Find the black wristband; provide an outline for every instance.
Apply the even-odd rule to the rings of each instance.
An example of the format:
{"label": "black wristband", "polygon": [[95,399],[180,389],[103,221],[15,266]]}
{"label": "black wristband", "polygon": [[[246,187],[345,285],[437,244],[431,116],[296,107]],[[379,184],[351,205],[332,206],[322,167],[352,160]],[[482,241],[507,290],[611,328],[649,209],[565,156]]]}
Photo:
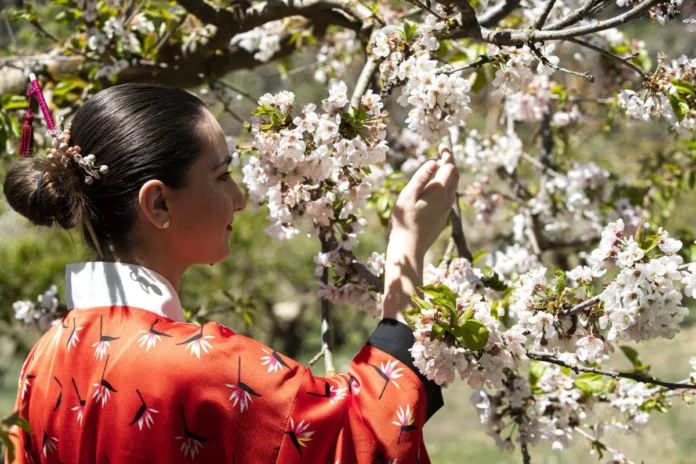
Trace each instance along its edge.
{"label": "black wristband", "polygon": [[417,375],[425,387],[427,400],[427,404],[426,421],[441,408],[444,404],[441,388],[433,381],[427,379],[415,366],[409,349],[415,344],[415,338],[411,330],[407,325],[394,319],[382,319],[373,333],[367,342],[367,345],[374,347],[391,355],[408,367]]}

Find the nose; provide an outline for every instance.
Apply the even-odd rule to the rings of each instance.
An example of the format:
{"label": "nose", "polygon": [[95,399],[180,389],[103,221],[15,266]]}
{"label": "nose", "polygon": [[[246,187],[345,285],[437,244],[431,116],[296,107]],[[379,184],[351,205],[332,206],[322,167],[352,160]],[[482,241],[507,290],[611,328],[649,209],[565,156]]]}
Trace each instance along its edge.
{"label": "nose", "polygon": [[233,193],[233,197],[234,211],[235,213],[241,211],[246,208],[246,200],[243,193],[236,182],[234,182]]}

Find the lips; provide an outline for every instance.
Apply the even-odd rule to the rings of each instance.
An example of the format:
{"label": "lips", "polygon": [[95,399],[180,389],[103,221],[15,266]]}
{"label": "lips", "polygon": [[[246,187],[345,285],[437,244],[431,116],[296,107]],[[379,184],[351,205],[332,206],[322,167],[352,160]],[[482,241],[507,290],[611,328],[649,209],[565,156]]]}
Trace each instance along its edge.
{"label": "lips", "polygon": [[229,223],[226,227],[226,228],[228,231],[232,231],[233,229],[232,223]]}

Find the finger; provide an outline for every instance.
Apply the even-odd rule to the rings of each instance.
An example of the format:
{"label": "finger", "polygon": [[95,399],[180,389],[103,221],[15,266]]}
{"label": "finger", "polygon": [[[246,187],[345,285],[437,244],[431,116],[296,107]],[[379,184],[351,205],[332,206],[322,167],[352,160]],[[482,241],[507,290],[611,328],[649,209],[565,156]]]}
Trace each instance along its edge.
{"label": "finger", "polygon": [[414,198],[414,200],[418,198],[438,170],[437,163],[433,160],[429,160],[420,167],[415,173],[412,178],[404,189],[406,191]]}
{"label": "finger", "polygon": [[458,188],[459,180],[459,173],[455,166],[455,168],[447,186],[448,197],[452,203],[455,201]]}
{"label": "finger", "polygon": [[448,201],[451,194],[450,189],[450,185],[452,181],[452,176],[456,174],[456,170],[453,164],[446,164],[439,168],[432,180],[428,183],[419,199],[423,200],[427,203],[431,201],[441,204]]}
{"label": "finger", "polygon": [[456,169],[454,165],[450,163],[444,164],[439,168],[432,181],[431,184],[438,184],[448,192],[451,190],[454,179],[457,175]]}
{"label": "finger", "polygon": [[439,146],[438,150],[440,157],[440,165],[447,164],[453,164],[453,155],[451,150],[446,144],[442,143]]}

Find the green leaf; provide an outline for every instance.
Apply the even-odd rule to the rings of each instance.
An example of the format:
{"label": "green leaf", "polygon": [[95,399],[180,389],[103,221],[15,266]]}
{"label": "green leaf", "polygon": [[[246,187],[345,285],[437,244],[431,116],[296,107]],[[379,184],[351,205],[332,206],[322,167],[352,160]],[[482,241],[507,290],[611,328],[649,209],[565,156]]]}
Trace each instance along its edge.
{"label": "green leaf", "polygon": [[425,300],[421,299],[421,298],[414,294],[411,298],[413,302],[417,304],[419,308],[425,309],[429,309],[433,306],[430,303]]}
{"label": "green leaf", "polygon": [[472,260],[472,264],[476,264],[483,258],[488,254],[488,250],[484,249],[478,251],[473,255]]}
{"label": "green leaf", "polygon": [[678,79],[673,79],[671,82],[673,86],[675,86],[680,93],[686,93],[692,96],[696,97],[696,88],[690,83],[686,81]]}
{"label": "green leaf", "polygon": [[566,101],[568,97],[568,93],[565,87],[559,84],[558,84],[553,87],[552,88],[550,92],[553,94],[558,95],[560,100],[560,104],[564,104]]}
{"label": "green leaf", "polygon": [[554,268],[554,275],[555,277],[554,282],[555,290],[557,294],[561,294],[565,289],[567,285],[567,277],[565,271],[559,268]]}
{"label": "green leaf", "polygon": [[412,330],[415,329],[419,316],[421,311],[420,308],[412,308],[403,311],[402,313],[405,320],[407,324]]}
{"label": "green leaf", "polygon": [[457,339],[460,343],[470,350],[475,351],[482,350],[486,345],[488,341],[489,335],[488,329],[481,322],[474,320],[468,320],[461,326],[451,328],[450,331]]}
{"label": "green leaf", "polygon": [[635,233],[634,238],[634,239],[639,245],[643,243],[644,237],[644,220],[641,218],[639,225]]}
{"label": "green leaf", "polygon": [[19,109],[27,109],[27,98],[17,95],[7,94],[2,98],[2,106],[5,110],[9,111]]}
{"label": "green leaf", "polygon": [[588,396],[595,396],[600,395],[609,391],[612,385],[603,375],[596,373],[582,373],[575,378],[573,384],[585,394]]}
{"label": "green leaf", "polygon": [[441,298],[451,304],[456,309],[456,296],[449,287],[443,284],[438,284],[436,285],[430,285],[419,287],[419,290],[436,298]]}
{"label": "green leaf", "polygon": [[641,365],[642,363],[639,353],[634,349],[628,346],[620,346],[621,349],[624,355],[627,357],[634,367]]}
{"label": "green leaf", "polygon": [[435,322],[432,326],[431,335],[430,337],[431,341],[437,339],[441,338],[445,332],[445,328],[439,324]]}
{"label": "green leaf", "polygon": [[242,314],[244,321],[247,326],[251,326],[253,323],[254,319],[253,314],[248,311],[243,311]]}
{"label": "green leaf", "polygon": [[643,240],[643,241],[640,245],[641,249],[647,254],[650,251],[654,249],[658,245],[660,237],[657,235],[651,235]]}
{"label": "green leaf", "polygon": [[685,116],[689,109],[688,105],[683,100],[682,96],[678,94],[674,95],[670,95],[669,98],[670,105],[676,116],[678,121],[681,122]]}
{"label": "green leaf", "polygon": [[562,373],[567,376],[571,376],[571,372],[572,373],[570,368],[563,366],[561,368]]}
{"label": "green leaf", "polygon": [[545,372],[548,367],[538,361],[532,361],[530,365],[529,378],[529,382],[532,387],[536,386],[538,382]]}
{"label": "green leaf", "polygon": [[491,316],[496,319],[500,320],[500,317],[498,309],[500,306],[501,302],[500,300],[496,300],[491,306]]}
{"label": "green leaf", "polygon": [[462,51],[457,51],[457,52],[453,54],[449,57],[448,61],[450,64],[463,61],[467,61],[469,60],[469,56],[466,52]]}

